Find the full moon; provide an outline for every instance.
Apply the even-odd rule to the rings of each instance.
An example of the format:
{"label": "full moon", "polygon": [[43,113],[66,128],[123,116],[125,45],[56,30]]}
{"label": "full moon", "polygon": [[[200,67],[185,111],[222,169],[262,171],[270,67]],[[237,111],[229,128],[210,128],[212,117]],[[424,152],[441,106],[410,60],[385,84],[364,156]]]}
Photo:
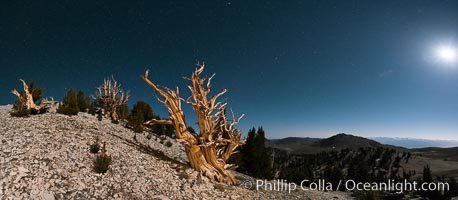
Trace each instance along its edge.
{"label": "full moon", "polygon": [[437,58],[443,62],[450,63],[451,63],[455,62],[457,59],[457,49],[452,46],[446,45],[445,45],[438,47],[436,50],[436,56],[439,57]]}

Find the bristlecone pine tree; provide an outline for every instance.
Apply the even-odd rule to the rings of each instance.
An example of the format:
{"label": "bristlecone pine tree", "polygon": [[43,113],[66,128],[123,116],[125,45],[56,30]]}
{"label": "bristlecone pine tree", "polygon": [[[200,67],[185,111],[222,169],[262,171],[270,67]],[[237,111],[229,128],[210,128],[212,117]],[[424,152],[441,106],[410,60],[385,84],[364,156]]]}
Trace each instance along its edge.
{"label": "bristlecone pine tree", "polygon": [[103,85],[99,86],[97,89],[96,99],[103,108],[104,110],[105,117],[110,119],[113,120],[117,120],[119,119],[117,111],[117,108],[121,106],[122,105],[127,103],[129,98],[129,94],[130,93],[122,91],[120,83],[119,86],[117,82],[112,76],[112,79],[105,79]]}
{"label": "bristlecone pine tree", "polygon": [[20,93],[15,89],[12,91],[10,92],[13,94],[18,97],[18,99],[15,105],[15,109],[18,111],[28,110],[31,109],[35,109],[36,105],[33,98],[32,91],[31,93],[29,87],[24,80],[20,79],[23,85],[23,88],[24,92]]}
{"label": "bristlecone pine tree", "polygon": [[[191,167],[213,180],[231,185],[238,183],[230,170],[238,166],[226,163],[236,148],[245,143],[241,139],[241,132],[235,129],[234,126],[242,118],[235,119],[233,112],[230,123],[225,117],[226,103],[216,102],[217,98],[224,94],[226,89],[208,99],[207,96],[210,92],[210,82],[213,76],[209,78],[205,87],[204,82],[208,79],[199,77],[204,68],[204,64],[197,63],[197,68],[193,73],[191,78],[186,78],[192,83],[188,87],[192,95],[186,100],[179,97],[179,89],[174,90],[164,87],[159,87],[148,79],[148,70],[142,77],[146,84],[164,99],[158,99],[167,109],[170,116],[170,120],[161,120],[153,119],[146,124],[165,124],[172,125],[175,129],[177,141],[181,142],[184,146]],[[181,106],[182,100],[191,105],[196,115],[200,132],[197,136],[189,132]]]}
{"label": "bristlecone pine tree", "polygon": [[14,112],[11,113],[12,116],[21,117],[27,116],[30,114],[41,114],[47,112],[50,107],[49,103],[53,104],[53,101],[48,101],[46,98],[45,101],[41,101],[42,96],[44,89],[42,88],[37,88],[33,80],[28,86],[24,80],[20,79],[23,85],[23,92],[18,92],[17,90],[13,90],[11,93],[18,97],[18,98],[13,107]]}

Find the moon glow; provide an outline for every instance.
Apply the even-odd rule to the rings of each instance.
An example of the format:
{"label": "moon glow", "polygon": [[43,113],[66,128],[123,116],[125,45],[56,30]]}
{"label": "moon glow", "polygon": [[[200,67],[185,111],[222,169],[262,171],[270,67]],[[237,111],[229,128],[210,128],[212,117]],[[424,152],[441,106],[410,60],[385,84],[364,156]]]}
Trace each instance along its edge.
{"label": "moon glow", "polygon": [[443,46],[439,46],[436,50],[436,55],[439,60],[446,63],[453,63],[457,61],[458,54],[456,48],[450,45],[441,45]]}

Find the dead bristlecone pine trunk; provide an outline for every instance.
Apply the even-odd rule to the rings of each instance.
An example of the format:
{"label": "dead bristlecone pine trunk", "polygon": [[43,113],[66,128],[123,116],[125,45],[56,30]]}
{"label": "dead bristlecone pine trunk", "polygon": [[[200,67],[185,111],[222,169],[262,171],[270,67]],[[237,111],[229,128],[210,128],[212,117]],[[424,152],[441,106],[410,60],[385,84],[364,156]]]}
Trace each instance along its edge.
{"label": "dead bristlecone pine trunk", "polygon": [[21,111],[31,109],[35,109],[36,105],[34,102],[32,94],[29,90],[29,86],[27,84],[24,80],[20,79],[23,85],[23,90],[25,91],[21,93],[14,89],[14,90],[10,92],[15,95],[18,99],[15,105],[15,109],[18,111]]}
{"label": "dead bristlecone pine trunk", "polygon": [[[226,118],[226,103],[217,102],[217,98],[224,94],[226,90],[208,98],[210,91],[210,82],[213,76],[209,78],[201,78],[200,75],[204,68],[204,64],[197,63],[197,68],[193,73],[191,77],[187,78],[191,83],[188,87],[192,95],[185,100],[179,97],[179,89],[174,90],[164,87],[159,87],[148,79],[148,70],[142,77],[146,84],[163,98],[158,100],[167,108],[170,116],[170,120],[152,120],[145,123],[150,124],[167,124],[171,125],[175,128],[177,141],[181,142],[184,146],[191,167],[213,180],[231,185],[235,185],[237,182],[230,170],[236,168],[236,165],[226,163],[236,148],[245,143],[241,139],[241,132],[234,128],[243,115],[236,120],[232,112],[232,118],[229,122]],[[184,115],[181,108],[181,100],[191,105],[196,115],[197,120],[200,132],[195,136],[188,131]]]}
{"label": "dead bristlecone pine trunk", "polygon": [[97,89],[96,99],[103,108],[104,110],[105,117],[110,119],[113,120],[118,120],[119,118],[117,112],[117,108],[121,106],[122,105],[127,103],[129,98],[129,93],[125,92],[121,89],[121,85],[112,77],[112,79],[105,79],[103,85],[99,86]]}

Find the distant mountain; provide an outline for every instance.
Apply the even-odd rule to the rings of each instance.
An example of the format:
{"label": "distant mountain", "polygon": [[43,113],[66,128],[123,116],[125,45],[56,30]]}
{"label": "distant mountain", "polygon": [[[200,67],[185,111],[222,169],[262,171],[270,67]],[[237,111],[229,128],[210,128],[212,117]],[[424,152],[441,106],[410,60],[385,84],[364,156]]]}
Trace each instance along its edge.
{"label": "distant mountain", "polygon": [[378,142],[365,138],[348,134],[341,133],[331,137],[323,139],[319,138],[306,138],[290,137],[282,139],[273,140],[269,140],[266,142],[266,146],[269,147],[285,150],[291,153],[300,154],[300,153],[311,154],[318,153],[324,151],[336,150],[345,149],[354,149],[368,147],[384,147],[397,148],[390,145],[384,145]]}
{"label": "distant mountain", "polygon": [[305,146],[311,145],[313,143],[322,140],[321,138],[313,138],[305,137],[307,138],[293,137],[286,137],[288,138],[278,139],[266,140],[266,147],[271,147],[280,149],[285,150],[289,152],[293,152],[298,150]]}
{"label": "distant mountain", "polygon": [[336,135],[335,135],[326,139],[321,140],[314,144],[314,145],[322,147],[332,147],[341,149],[346,148],[350,148],[371,147],[376,147],[381,146],[381,144],[375,141],[365,138],[357,136],[341,133]]}
{"label": "distant mountain", "polygon": [[405,138],[401,138],[381,137],[372,137],[374,138],[369,138],[383,144],[387,144],[396,146],[400,146],[408,148],[415,148],[436,147],[440,147],[444,148],[449,147],[458,147],[458,141],[454,140],[429,140],[425,139]]}

